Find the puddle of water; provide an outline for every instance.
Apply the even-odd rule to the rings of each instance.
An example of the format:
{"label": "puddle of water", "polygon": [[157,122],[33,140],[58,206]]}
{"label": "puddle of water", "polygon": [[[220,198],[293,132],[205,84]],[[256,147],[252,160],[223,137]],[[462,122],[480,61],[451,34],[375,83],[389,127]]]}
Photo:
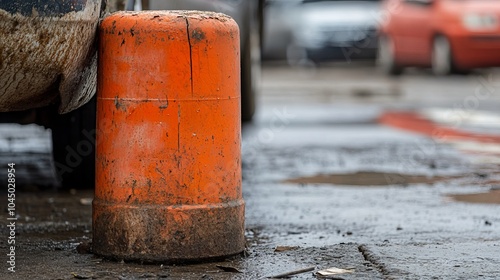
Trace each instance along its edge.
{"label": "puddle of water", "polygon": [[483,193],[463,194],[449,195],[450,198],[456,201],[461,202],[473,203],[482,204],[500,204],[500,190],[492,190],[489,192]]}
{"label": "puddle of water", "polygon": [[418,175],[408,175],[395,173],[373,172],[355,172],[357,173],[343,174],[321,174],[309,177],[303,177],[286,180],[285,183],[306,184],[327,184],[336,185],[359,186],[380,186],[399,185],[422,184],[432,184],[436,182],[460,178],[451,176],[447,177],[439,176],[433,176],[433,177]]}

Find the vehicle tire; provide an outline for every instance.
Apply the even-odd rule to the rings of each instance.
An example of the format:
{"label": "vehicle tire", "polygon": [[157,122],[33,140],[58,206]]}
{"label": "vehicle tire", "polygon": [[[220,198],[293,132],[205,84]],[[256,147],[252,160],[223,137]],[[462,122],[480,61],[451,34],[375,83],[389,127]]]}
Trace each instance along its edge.
{"label": "vehicle tire", "polygon": [[57,179],[62,187],[68,189],[72,188],[87,189],[94,188],[95,182],[95,139],[96,117],[96,97],[94,96],[87,104],[69,113],[55,116],[51,125],[52,133],[52,138],[53,156]]}
{"label": "vehicle tire", "polygon": [[260,63],[260,46],[258,30],[254,30],[251,28],[246,34],[245,42],[242,47],[241,60],[241,114],[242,122],[247,122],[251,121],[254,115],[256,106],[256,96],[258,91],[258,87],[260,79],[260,72],[261,68]]}
{"label": "vehicle tire", "polygon": [[453,57],[453,54],[450,42],[445,36],[439,36],[435,37],[433,41],[432,60],[431,64],[433,73],[440,76],[452,74],[466,75],[472,72],[468,69],[462,69],[457,67]]}
{"label": "vehicle tire", "polygon": [[452,74],[454,68],[453,57],[449,40],[443,36],[436,36],[433,41],[432,54],[432,59],[431,64],[433,73],[440,76]]}
{"label": "vehicle tire", "polygon": [[401,75],[403,71],[403,68],[397,64],[395,57],[394,48],[394,44],[392,40],[389,36],[385,35],[380,37],[379,41],[379,45],[377,54],[377,58],[376,62],[378,67],[386,74],[394,76]]}

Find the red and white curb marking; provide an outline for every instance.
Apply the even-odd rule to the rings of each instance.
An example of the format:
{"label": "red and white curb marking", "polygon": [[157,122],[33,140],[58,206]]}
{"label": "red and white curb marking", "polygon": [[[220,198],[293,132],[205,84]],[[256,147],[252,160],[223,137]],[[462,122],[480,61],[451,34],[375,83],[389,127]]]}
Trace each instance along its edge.
{"label": "red and white curb marking", "polygon": [[433,108],[419,111],[392,111],[384,112],[379,118],[380,123],[401,129],[425,135],[430,137],[438,142],[447,143],[468,154],[472,154],[477,156],[474,161],[478,161],[482,163],[500,163],[500,114],[479,111],[469,112],[455,112],[449,109],[439,109]]}

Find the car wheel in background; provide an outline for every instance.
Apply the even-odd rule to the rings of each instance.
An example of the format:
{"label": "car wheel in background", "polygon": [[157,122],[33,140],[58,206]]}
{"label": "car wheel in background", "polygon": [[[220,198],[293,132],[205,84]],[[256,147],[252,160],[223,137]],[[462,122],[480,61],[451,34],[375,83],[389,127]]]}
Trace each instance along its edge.
{"label": "car wheel in background", "polygon": [[433,42],[432,63],[432,70],[435,75],[447,75],[452,74],[467,75],[472,71],[470,69],[466,69],[458,68],[454,60],[451,45],[448,39],[444,36],[436,36]]}
{"label": "car wheel in background", "polygon": [[53,156],[57,178],[62,187],[67,189],[74,188],[94,188],[95,181],[95,139],[96,117],[96,97],[94,96],[87,104],[69,113],[61,115],[57,115],[51,125],[52,135]]}
{"label": "car wheel in background", "polygon": [[432,70],[435,75],[447,75],[453,72],[453,59],[450,42],[446,37],[442,36],[436,36],[433,41],[432,56]]}
{"label": "car wheel in background", "polygon": [[385,73],[389,75],[393,75],[394,76],[402,74],[403,68],[397,64],[395,57],[394,44],[392,40],[389,36],[385,35],[379,38],[379,44],[376,63],[379,68]]}

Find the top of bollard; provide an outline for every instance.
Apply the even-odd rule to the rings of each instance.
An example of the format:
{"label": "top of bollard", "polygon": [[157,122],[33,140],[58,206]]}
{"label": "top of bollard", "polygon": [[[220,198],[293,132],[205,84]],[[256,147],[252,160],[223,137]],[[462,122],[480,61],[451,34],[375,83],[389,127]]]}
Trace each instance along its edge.
{"label": "top of bollard", "polygon": [[184,10],[167,10],[162,11],[119,11],[107,16],[112,18],[135,17],[154,19],[169,18],[175,18],[198,19],[200,20],[209,19],[217,20],[222,22],[233,21],[231,17],[223,13],[214,12],[208,11]]}
{"label": "top of bollard", "polygon": [[230,16],[220,13],[206,11],[182,10],[171,10],[167,11],[122,11],[116,12],[104,18],[99,28],[106,33],[113,33],[119,29],[136,29],[139,23],[142,32],[150,32],[166,30],[166,28],[172,30],[172,28],[181,30],[191,23],[198,22],[203,22],[204,28],[213,29],[226,30],[233,32],[238,28],[238,24]]}
{"label": "top of bollard", "polygon": [[181,16],[188,18],[203,19],[213,19],[218,20],[223,22],[228,21],[233,19],[229,16],[223,13],[214,12],[206,11],[185,10],[180,10],[178,11],[171,11],[177,13]]}

